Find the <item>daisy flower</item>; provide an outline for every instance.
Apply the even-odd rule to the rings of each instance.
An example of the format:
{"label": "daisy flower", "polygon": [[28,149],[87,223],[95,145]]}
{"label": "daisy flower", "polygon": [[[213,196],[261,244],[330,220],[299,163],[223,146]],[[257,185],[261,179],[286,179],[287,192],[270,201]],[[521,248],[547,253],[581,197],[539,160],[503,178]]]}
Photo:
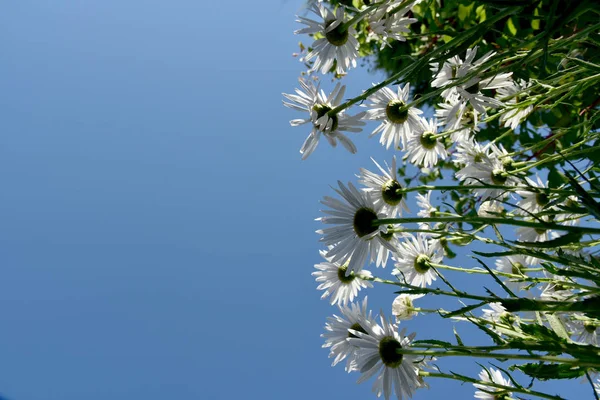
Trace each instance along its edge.
{"label": "daisy flower", "polygon": [[[548,229],[541,228],[523,227],[519,227],[516,231],[517,242],[545,242],[559,237],[558,232]],[[542,216],[540,219],[545,222],[549,222],[549,216]],[[535,222],[539,222],[538,220],[532,219],[525,219],[526,221]]]}
{"label": "daisy flower", "polygon": [[337,262],[343,265],[348,263],[346,275],[360,271],[368,257],[376,250],[377,244],[386,247],[392,251],[397,249],[380,236],[380,232],[387,233],[387,227],[374,225],[377,220],[389,216],[381,212],[381,206],[374,203],[368,194],[357,190],[350,182],[347,188],[342,182],[338,181],[339,189],[334,189],[345,201],[325,196],[321,203],[331,209],[321,211],[329,215],[317,219],[326,224],[333,224],[337,226],[316,231],[323,236],[320,240],[327,246],[332,246],[327,252],[326,257],[331,257],[331,262]]}
{"label": "daisy flower", "polygon": [[[505,391],[508,390],[483,384],[474,384],[474,387],[479,390],[475,394],[474,398],[485,400],[489,400],[510,399],[513,393]],[[487,382],[509,387],[513,386],[511,382],[508,379],[504,378],[501,372],[493,368],[483,369],[479,374],[479,379],[484,382]]]}
{"label": "daisy flower", "polygon": [[[443,92],[442,95],[446,100],[456,100],[469,102],[475,110],[481,113],[485,113],[485,107],[497,108],[503,106],[502,102],[494,98],[482,94],[481,91],[486,90],[497,89],[508,86],[512,84],[512,72],[507,73],[501,73],[485,79],[482,79],[477,76],[472,77],[462,84],[456,86],[454,91]],[[458,67],[455,74],[456,79],[464,78],[476,70],[494,54],[493,52],[488,53],[478,60],[473,62],[478,49],[476,45],[474,48],[467,50],[465,60]],[[483,70],[478,73],[483,73]]]}
{"label": "daisy flower", "polygon": [[[474,185],[515,186],[518,182],[514,177],[508,174],[503,164],[496,158],[489,158],[487,162],[480,162],[471,164],[467,164],[464,168],[456,172],[455,176],[466,185]],[[494,199],[506,197],[509,193],[503,188],[490,188],[486,187],[482,188],[473,189],[474,195],[487,199]]]}
{"label": "daisy flower", "polygon": [[[581,319],[573,318],[567,322],[567,325],[572,334],[579,343],[590,344],[595,346],[599,346],[598,336],[600,335],[600,328],[594,320],[588,319]],[[574,317],[585,318],[582,314],[577,313],[572,315]]]}
{"label": "daisy flower", "polygon": [[576,294],[573,289],[572,285],[565,285],[564,282],[570,282],[570,280],[564,276],[547,273],[546,276],[553,278],[553,282],[548,282],[542,289],[540,296],[541,300],[562,301],[569,301],[574,300]]}
{"label": "daisy flower", "polygon": [[368,193],[376,204],[381,207],[383,212],[393,218],[400,214],[403,209],[408,211],[402,185],[398,182],[397,178],[396,157],[394,156],[392,160],[391,167],[385,162],[385,169],[372,158],[371,159],[380,171],[381,175],[372,172],[361,167],[358,182],[365,186],[364,191]]}
{"label": "daisy flower", "polygon": [[422,365],[422,356],[399,354],[397,350],[409,347],[416,334],[405,336],[405,329],[399,335],[397,325],[387,320],[382,312],[380,319],[381,323],[368,326],[365,333],[355,330],[350,332],[355,336],[348,339],[349,343],[357,348],[355,354],[356,369],[363,374],[356,382],[361,383],[377,375],[373,386],[373,390],[379,398],[382,394],[386,400],[390,399],[393,390],[397,399],[401,400],[407,397],[411,398],[415,390],[426,385],[418,375],[419,370]]}
{"label": "daisy flower", "polygon": [[474,164],[485,163],[492,163],[494,158],[496,158],[490,151],[488,146],[483,146],[474,138],[472,137],[465,141],[458,142],[456,151],[453,155],[454,157],[453,161],[456,166],[470,166]]}
{"label": "daisy flower", "polygon": [[477,211],[478,217],[485,217],[492,218],[497,217],[505,210],[500,202],[493,200],[486,200],[481,203]]}
{"label": "daisy flower", "polygon": [[[330,296],[330,301],[331,305],[337,304],[344,305],[354,300],[360,290],[364,288],[370,288],[374,286],[367,280],[363,279],[372,277],[370,272],[364,269],[358,274],[352,273],[346,277],[347,265],[326,261],[314,266],[318,270],[312,273],[315,278],[316,282],[320,283],[316,290],[325,290],[321,298],[324,299]],[[327,259],[325,251],[320,251],[322,256]]]}
{"label": "daisy flower", "polygon": [[365,114],[364,119],[380,121],[382,122],[371,134],[371,136],[381,133],[380,143],[388,148],[393,144],[394,148],[398,148],[401,142],[404,148],[409,135],[413,132],[421,130],[423,125],[421,117],[422,111],[414,107],[405,108],[408,103],[410,85],[407,83],[404,87],[398,86],[397,93],[386,87],[381,89],[369,97],[370,104],[366,106],[371,108]]}
{"label": "daisy flower", "polygon": [[403,280],[407,283],[413,286],[426,287],[430,285],[436,278],[435,274],[431,267],[432,263],[440,263],[443,258],[442,247],[437,240],[432,239],[428,239],[426,235],[420,233],[401,243],[400,246],[394,256],[396,269],[392,274],[399,276],[403,276]]}
{"label": "daisy flower", "polygon": [[[516,212],[518,213],[527,215],[536,214],[542,211],[547,206],[550,201],[549,194],[543,190],[520,190],[515,192],[523,198],[516,204],[521,208]],[[536,181],[534,181],[527,177],[525,178],[528,186],[533,189],[548,189],[547,182],[544,184],[538,175]]]}
{"label": "daisy flower", "polygon": [[300,78],[299,82],[302,89],[295,89],[296,94],[282,94],[289,102],[283,101],[284,105],[295,110],[308,113],[308,117],[303,119],[297,119],[290,121],[291,126],[296,126],[311,123],[313,129],[305,141],[300,151],[302,159],[306,159],[316,148],[322,134],[333,147],[337,147],[338,140],[350,153],[356,153],[356,148],[352,141],[341,132],[360,132],[365,124],[361,119],[364,113],[353,116],[348,115],[343,111],[331,116],[327,113],[341,103],[346,89],[338,83],[328,97],[313,83]]}
{"label": "daisy flower", "polygon": [[315,40],[311,46],[312,50],[306,55],[302,61],[308,62],[314,59],[314,63],[310,71],[320,70],[324,74],[330,71],[335,63],[335,72],[338,74],[345,74],[350,67],[356,67],[356,59],[358,56],[358,42],[355,37],[356,32],[353,27],[344,28],[345,19],[343,7],[338,7],[335,14],[320,3],[316,3],[309,8],[323,20],[317,21],[307,18],[299,16],[297,21],[308,26],[293,32],[296,34],[320,34],[322,38]]}
{"label": "daisy flower", "polygon": [[509,85],[497,89],[498,98],[504,99],[505,108],[501,110],[500,121],[504,126],[515,130],[518,126],[533,110],[533,105],[529,104],[524,107],[519,107],[519,102],[522,101],[524,96],[526,96],[531,83],[520,80],[517,82],[513,82]]}
{"label": "daisy flower", "polygon": [[348,342],[347,338],[356,337],[354,333],[356,331],[365,333],[369,331],[371,326],[376,325],[376,323],[373,319],[370,310],[367,314],[367,298],[365,297],[361,304],[356,303],[352,303],[348,305],[338,305],[340,311],[342,316],[333,315],[332,317],[328,317],[325,327],[325,332],[321,335],[325,340],[322,348],[330,348],[329,358],[334,358],[332,365],[333,367],[346,358],[346,370],[349,372],[353,370],[353,363],[356,346]]}
{"label": "daisy flower", "polygon": [[[513,255],[509,256],[506,256],[496,260],[495,264],[498,271],[515,275],[520,275],[525,276],[525,274],[521,271],[528,266],[528,263],[526,257],[521,255]],[[505,284],[506,284],[508,288],[514,291],[519,291],[524,289],[528,284],[527,282],[517,282],[508,280]]]}
{"label": "daisy flower", "polygon": [[397,321],[402,320],[409,320],[418,315],[418,313],[415,309],[413,301],[424,296],[424,294],[417,295],[407,294],[401,294],[395,298],[392,304],[392,314],[396,317]]}
{"label": "daisy flower", "polygon": [[443,143],[436,138],[437,128],[437,119],[430,119],[429,121],[423,120],[422,130],[413,132],[410,136],[406,144],[406,158],[413,164],[421,167],[430,168],[434,167],[437,163],[439,159],[443,159],[447,158],[448,154]]}
{"label": "daisy flower", "polygon": [[448,103],[439,103],[438,107],[435,111],[435,116],[438,120],[438,126],[445,126],[445,130],[450,132],[453,142],[462,142],[469,139],[472,131],[475,132],[479,132],[478,120],[479,114],[468,103],[455,100]]}
{"label": "daisy flower", "polygon": [[[389,258],[397,249],[399,245],[397,237],[405,237],[410,234],[403,232],[395,232],[401,227],[398,223],[396,225],[387,225],[387,231],[379,233],[380,238],[388,243],[388,246],[384,246],[375,241],[373,244],[370,262],[376,264],[376,267],[385,267]],[[389,250],[394,247],[394,250]]]}
{"label": "daisy flower", "polygon": [[378,40],[382,42],[381,49],[383,49],[386,45],[391,47],[388,41],[390,39],[400,41],[406,41],[403,33],[410,33],[409,25],[417,21],[417,19],[404,17],[413,5],[410,4],[393,14],[388,13],[400,5],[403,2],[398,0],[378,7],[371,15],[368,20],[370,31],[368,40]]}

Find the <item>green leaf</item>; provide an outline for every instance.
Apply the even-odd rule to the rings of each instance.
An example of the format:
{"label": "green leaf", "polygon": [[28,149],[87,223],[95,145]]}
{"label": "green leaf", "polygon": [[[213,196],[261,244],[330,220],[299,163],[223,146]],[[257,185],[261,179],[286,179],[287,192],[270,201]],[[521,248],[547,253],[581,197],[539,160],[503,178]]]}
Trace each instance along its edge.
{"label": "green leaf", "polygon": [[558,379],[571,379],[581,377],[586,373],[588,369],[583,367],[564,364],[553,364],[531,363],[514,366],[518,369],[530,377],[541,380]]}
{"label": "green leaf", "polygon": [[464,6],[466,5],[459,4],[458,9],[458,15],[459,21],[463,22],[466,20],[470,19],[474,8],[474,3],[469,3],[471,4]]}
{"label": "green leaf", "polygon": [[464,346],[464,344],[462,340],[456,330],[455,327],[453,327],[453,331],[456,339],[459,346]]}
{"label": "green leaf", "polygon": [[507,21],[507,27],[510,33],[514,36],[518,35],[517,34],[517,29],[514,24],[512,17],[510,17]]}

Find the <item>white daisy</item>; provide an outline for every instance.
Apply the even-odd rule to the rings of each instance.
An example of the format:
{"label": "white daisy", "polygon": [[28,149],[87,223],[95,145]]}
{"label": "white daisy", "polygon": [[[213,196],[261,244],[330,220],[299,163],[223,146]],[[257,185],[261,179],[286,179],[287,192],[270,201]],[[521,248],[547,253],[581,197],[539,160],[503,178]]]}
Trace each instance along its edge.
{"label": "white daisy", "polygon": [[[483,384],[474,384],[474,387],[479,390],[475,392],[475,398],[485,400],[502,400],[511,398],[512,394],[505,389],[500,388]],[[493,368],[483,369],[479,374],[479,379],[484,382],[489,382],[504,386],[511,387],[513,386],[509,379],[504,378],[501,372]]]}
{"label": "white daisy", "polygon": [[[522,270],[528,266],[528,263],[526,257],[521,255],[513,255],[509,256],[506,256],[496,260],[495,264],[498,271],[515,275],[526,275]],[[510,281],[505,282],[508,288],[514,291],[519,291],[524,289],[528,284],[527,282],[517,282],[508,280]]]}
{"label": "white daisy", "polygon": [[[523,227],[517,227],[516,232],[517,242],[545,242],[559,237],[558,232],[540,227],[541,228]],[[550,220],[548,216],[542,216],[540,219],[543,221],[548,222]],[[538,220],[527,218],[526,221],[533,222],[539,222]]]}
{"label": "white daisy", "polygon": [[437,119],[431,119],[429,120],[423,120],[422,130],[413,132],[410,136],[406,144],[406,158],[413,164],[421,167],[430,168],[434,167],[437,163],[439,159],[443,159],[447,158],[448,154],[443,143],[434,136],[437,134]]}
{"label": "white daisy", "polygon": [[471,136],[471,132],[479,132],[478,119],[479,114],[468,103],[459,101],[454,101],[449,103],[439,103],[438,107],[435,111],[435,116],[438,120],[439,126],[444,126],[446,131],[451,132],[451,138],[453,142],[462,142],[468,140]]}
{"label": "white daisy", "polygon": [[[459,68],[463,62],[459,56],[454,56],[444,62],[440,69],[438,64],[431,64],[431,70],[434,75],[431,86],[436,88],[448,86],[452,81],[456,79],[457,75],[456,75]],[[441,96],[453,103],[457,97],[456,90],[453,86],[452,88],[447,89],[443,91]]]}
{"label": "white daisy", "polygon": [[[371,278],[372,274],[368,271],[363,269],[357,274],[352,273],[347,276],[346,272],[348,268],[346,264],[333,263],[328,260],[314,266],[318,270],[312,273],[316,281],[320,283],[316,290],[325,290],[321,298],[324,299],[330,296],[330,304],[335,304],[344,305],[354,300],[358,293],[363,288],[370,288],[374,286],[368,281],[363,278]],[[327,259],[325,251],[320,251],[322,256]]]}
{"label": "white daisy", "polygon": [[481,203],[477,211],[478,217],[485,217],[490,218],[499,217],[504,210],[504,208],[500,202],[493,200],[486,200]]}
{"label": "white daisy", "polygon": [[408,103],[410,85],[407,83],[404,87],[398,86],[397,94],[386,86],[369,97],[370,104],[366,106],[371,108],[366,112],[364,119],[380,121],[382,123],[371,133],[371,137],[381,132],[380,143],[388,148],[393,144],[394,148],[398,148],[401,142],[404,148],[408,137],[412,132],[421,130],[423,122],[420,116],[422,111],[414,107],[405,108]]}
{"label": "white daisy", "polygon": [[[466,101],[470,103],[477,112],[481,113],[485,113],[485,107],[489,107],[494,108],[503,106],[502,102],[494,98],[485,95],[480,92],[484,90],[498,89],[512,84],[512,72],[507,73],[500,73],[489,78],[482,79],[477,76],[473,76],[464,83],[456,86],[454,91],[450,91],[441,95],[447,100],[453,100]],[[455,75],[456,79],[460,79],[465,77],[477,69],[494,54],[492,52],[488,53],[478,60],[473,61],[477,52],[477,45],[473,48],[467,50],[465,61],[459,65]],[[480,74],[486,71],[479,71]]]}
{"label": "white daisy", "polygon": [[396,269],[391,273],[400,277],[407,283],[414,286],[425,287],[431,285],[432,282],[437,279],[435,274],[431,267],[432,263],[440,263],[443,258],[443,252],[438,240],[428,238],[425,234],[420,233],[415,236],[413,236],[400,244],[398,250],[394,255]]}
{"label": "white daisy", "polygon": [[551,199],[547,191],[534,189],[547,189],[547,182],[543,183],[540,177],[537,175],[537,182],[529,178],[525,178],[528,186],[535,190],[520,190],[515,192],[523,198],[516,204],[521,208],[516,211],[518,213],[527,215],[536,214],[542,211],[547,206]]}
{"label": "white daisy", "polygon": [[343,28],[345,21],[343,7],[338,7],[335,14],[320,3],[315,3],[309,9],[322,18],[322,22],[299,16],[297,21],[308,26],[293,33],[298,34],[320,34],[322,38],[315,40],[311,46],[312,50],[306,55],[302,61],[309,62],[314,59],[314,63],[310,71],[320,70],[324,74],[328,73],[335,64],[335,72],[338,74],[345,74],[347,70],[352,67],[356,67],[356,59],[358,56],[358,42],[355,37],[356,32],[354,27]]}
{"label": "white daisy", "polygon": [[[460,170],[455,174],[458,179],[464,182],[465,185],[478,185],[513,186],[517,184],[517,180],[506,172],[504,166],[498,161],[490,163],[480,163],[468,165]],[[478,188],[473,190],[476,196],[482,197],[484,199],[494,199],[506,197],[508,193],[504,188]]]}
{"label": "white daisy", "polygon": [[361,270],[370,254],[375,250],[377,245],[388,247],[392,252],[397,249],[380,236],[380,232],[387,232],[387,227],[372,225],[377,219],[388,218],[386,214],[381,212],[381,206],[374,203],[367,193],[358,191],[350,182],[347,189],[342,182],[338,181],[339,189],[334,189],[345,201],[325,196],[321,203],[332,209],[321,211],[330,215],[316,219],[326,224],[335,224],[336,226],[316,231],[324,236],[320,240],[327,246],[332,246],[325,256],[331,257],[331,262],[337,262],[343,265],[348,263],[347,276],[352,272],[356,273]]}
{"label": "white daisy", "polygon": [[402,320],[409,320],[418,315],[418,313],[415,309],[413,301],[424,296],[423,294],[418,295],[408,294],[401,294],[395,298],[392,304],[392,314],[396,317],[397,321]]}
{"label": "white daisy", "polygon": [[300,78],[299,83],[303,90],[296,88],[296,94],[282,94],[289,102],[283,101],[284,105],[295,110],[308,113],[308,118],[291,120],[290,125],[295,126],[311,123],[313,128],[303,145],[300,151],[302,159],[306,159],[316,148],[322,133],[332,147],[336,147],[338,140],[350,153],[356,153],[356,147],[349,138],[344,135],[341,131],[354,132],[360,132],[365,124],[361,119],[364,113],[353,116],[347,115],[344,110],[332,116],[327,115],[330,111],[341,103],[346,89],[338,83],[328,97],[313,83]]}
{"label": "white daisy", "polygon": [[[377,242],[373,242],[370,262],[376,264],[376,267],[385,267],[389,258],[397,249],[399,245],[398,241],[398,237],[404,237],[410,235],[407,233],[394,231],[402,228],[399,224],[387,226],[387,231],[379,233],[380,238],[388,243],[388,246],[384,246]],[[392,252],[391,248],[395,248]]]}
{"label": "white daisy", "polygon": [[421,195],[422,194],[417,194],[416,198],[417,204],[420,210],[418,211],[417,216],[424,218],[428,218],[433,217],[438,210],[431,203],[431,199],[432,191],[428,191],[425,196]]}
{"label": "white daisy", "polygon": [[474,138],[472,137],[467,140],[458,142],[456,151],[453,155],[454,159],[453,160],[454,164],[458,166],[470,166],[475,164],[486,163],[488,164],[493,162],[498,158],[493,154],[492,154],[488,146],[483,146]]}
{"label": "white daisy", "polygon": [[581,218],[583,213],[576,211],[580,209],[580,203],[577,197],[572,195],[565,198],[567,199],[553,208],[563,211],[555,215],[555,222],[565,225],[571,225],[571,226],[579,224]]}
{"label": "white daisy", "polygon": [[498,97],[503,100],[506,107],[501,110],[500,121],[505,127],[509,127],[514,130],[533,110],[533,105],[529,104],[529,105],[519,107],[519,103],[527,96],[529,88],[531,84],[520,79],[518,82],[512,82],[511,84],[504,87],[498,88],[497,93]]}
{"label": "white daisy", "polygon": [[576,294],[572,286],[564,283],[570,281],[567,277],[560,275],[556,275],[549,273],[545,273],[546,277],[550,277],[554,280],[547,283],[542,289],[540,296],[541,300],[562,301],[570,301],[574,300]]}
{"label": "white daisy", "polygon": [[342,316],[333,315],[327,318],[328,321],[325,326],[325,332],[320,336],[326,339],[323,348],[330,348],[329,358],[335,358],[331,366],[334,366],[346,358],[346,369],[349,373],[353,368],[354,353],[357,347],[348,342],[347,338],[356,337],[355,334],[350,332],[349,329],[365,333],[369,331],[371,326],[376,324],[371,315],[370,310],[367,315],[367,298],[365,297],[362,304],[356,303],[352,303],[347,306],[343,305],[338,306]]}
{"label": "white daisy", "polygon": [[598,321],[586,318],[581,314],[575,313],[567,323],[567,326],[578,343],[589,344],[596,346],[599,346],[598,336],[600,335],[600,328],[598,325]]}
{"label": "white daisy", "polygon": [[398,400],[412,396],[415,390],[426,385],[417,373],[422,366],[422,356],[399,354],[397,350],[409,347],[416,334],[405,336],[405,329],[399,335],[397,325],[387,320],[382,312],[380,319],[382,325],[376,324],[367,327],[366,333],[358,331],[351,331],[356,337],[348,339],[348,342],[356,347],[355,358],[356,368],[363,374],[356,382],[361,383],[377,375],[372,389],[379,398],[383,394],[386,400],[390,399],[393,390]]}
{"label": "white daisy", "polygon": [[382,211],[393,218],[402,213],[402,209],[408,211],[405,200],[405,195],[402,191],[403,188],[397,179],[396,157],[394,156],[392,160],[391,167],[385,162],[385,169],[377,163],[372,157],[371,159],[383,175],[379,175],[363,168],[360,169],[361,173],[358,177],[358,182],[365,186],[363,190],[369,194],[377,205],[382,207]]}
{"label": "white daisy", "polygon": [[388,41],[390,39],[400,41],[406,41],[403,33],[410,33],[409,25],[417,21],[417,19],[404,17],[412,5],[410,4],[393,14],[388,13],[403,2],[400,0],[396,0],[378,7],[368,18],[369,26],[370,30],[368,40],[378,40],[382,42],[381,49],[383,49],[386,45],[391,47]]}

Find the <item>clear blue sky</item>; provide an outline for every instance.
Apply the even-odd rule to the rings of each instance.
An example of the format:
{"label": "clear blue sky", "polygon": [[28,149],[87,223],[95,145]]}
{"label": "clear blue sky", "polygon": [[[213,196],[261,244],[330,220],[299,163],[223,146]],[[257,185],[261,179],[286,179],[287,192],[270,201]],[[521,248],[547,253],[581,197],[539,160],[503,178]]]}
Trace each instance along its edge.
{"label": "clear blue sky", "polygon": [[[348,376],[341,367],[332,369],[320,336],[326,316],[335,311],[321,300],[310,272],[319,259],[315,217],[319,217],[319,200],[338,179],[351,180],[360,166],[370,166],[369,156],[389,157],[366,133],[355,139],[360,151],[354,156],[322,143],[308,161],[301,162],[298,150],[309,131],[290,127],[288,121],[299,116],[281,105],[281,92],[292,92],[302,65],[290,55],[297,50],[294,17],[302,1],[213,1],[179,0],[44,1],[22,0],[2,3],[0,17],[0,281],[0,393],[9,400],[190,399],[370,399],[370,383],[356,386],[357,375]],[[431,382],[432,390],[417,392],[417,399],[448,398],[448,390],[464,399],[473,396],[471,386]],[[356,94],[378,78],[361,71],[350,78],[348,95]],[[388,311],[394,294],[381,288],[370,293],[372,307]],[[408,326],[421,337],[440,337],[427,319]]]}

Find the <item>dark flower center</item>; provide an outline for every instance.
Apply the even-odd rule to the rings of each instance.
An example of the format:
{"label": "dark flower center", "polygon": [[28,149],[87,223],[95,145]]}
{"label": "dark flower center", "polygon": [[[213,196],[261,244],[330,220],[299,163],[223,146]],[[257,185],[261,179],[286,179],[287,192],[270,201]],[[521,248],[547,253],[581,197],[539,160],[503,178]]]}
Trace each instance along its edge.
{"label": "dark flower center", "polygon": [[511,269],[512,274],[518,275],[522,275],[522,271],[520,270],[524,267],[523,266],[521,263],[515,262],[516,263],[512,263],[512,271]]}
{"label": "dark flower center", "polygon": [[588,323],[584,323],[584,328],[587,333],[594,333],[596,330],[596,326],[592,324]]}
{"label": "dark flower center", "polygon": [[414,265],[415,270],[420,274],[424,274],[425,273],[431,268],[430,259],[427,255],[421,254],[415,258]]}
{"label": "dark flower center", "polygon": [[356,232],[357,236],[361,238],[374,232],[377,230],[377,226],[372,223],[378,219],[376,213],[372,210],[364,207],[357,210],[354,217],[353,223],[354,231]]}
{"label": "dark flower center", "polygon": [[398,340],[391,336],[387,336],[382,339],[379,344],[379,354],[382,361],[385,366],[392,368],[396,368],[402,364],[403,355],[398,353],[397,350],[402,349],[402,346]]}
{"label": "dark flower center", "polygon": [[479,84],[478,82],[466,88],[464,90],[470,94],[474,95],[478,93],[480,89]]}
{"label": "dark flower center", "polygon": [[[332,110],[332,108],[325,104],[315,104],[312,109],[317,113],[317,119],[321,118],[322,117]],[[333,121],[331,127],[329,131],[332,132],[338,129],[338,120],[337,115],[329,116],[329,118]]]}
{"label": "dark flower center", "polygon": [[433,132],[425,132],[421,135],[420,142],[421,144],[425,149],[430,150],[434,148],[437,143],[437,139],[434,136]]}
{"label": "dark flower center", "polygon": [[[355,323],[348,328],[365,334],[368,334],[364,328],[358,323]],[[359,337],[349,332],[348,333],[348,337],[351,338],[357,338]]]}
{"label": "dark flower center", "polygon": [[546,206],[549,202],[549,196],[545,193],[537,193],[536,196],[536,201],[538,205],[542,207]]}
{"label": "dark flower center", "polygon": [[393,123],[401,124],[407,121],[409,113],[405,107],[405,103],[400,100],[392,100],[387,104],[386,109],[386,114],[389,120]]}
{"label": "dark flower center", "polygon": [[347,265],[344,265],[338,268],[338,278],[342,283],[347,284],[351,283],[355,278],[355,276],[353,272],[351,272],[347,277],[346,274],[348,267]]}
{"label": "dark flower center", "polygon": [[536,228],[534,229],[535,231],[538,235],[542,235],[546,233],[547,231],[547,229],[540,228]]}
{"label": "dark flower center", "polygon": [[388,180],[382,187],[382,197],[385,202],[386,203],[392,206],[398,205],[401,201],[403,197],[402,188],[401,184],[395,180]]}
{"label": "dark flower center", "polygon": [[[325,36],[329,43],[335,46],[341,46],[345,44],[348,40],[349,34],[348,30],[342,27],[343,23],[341,23],[333,29],[325,33]],[[329,27],[335,21],[327,22],[327,27]]]}
{"label": "dark flower center", "polygon": [[508,176],[505,171],[498,169],[496,169],[492,171],[491,178],[492,182],[497,185],[503,185],[507,182]]}

